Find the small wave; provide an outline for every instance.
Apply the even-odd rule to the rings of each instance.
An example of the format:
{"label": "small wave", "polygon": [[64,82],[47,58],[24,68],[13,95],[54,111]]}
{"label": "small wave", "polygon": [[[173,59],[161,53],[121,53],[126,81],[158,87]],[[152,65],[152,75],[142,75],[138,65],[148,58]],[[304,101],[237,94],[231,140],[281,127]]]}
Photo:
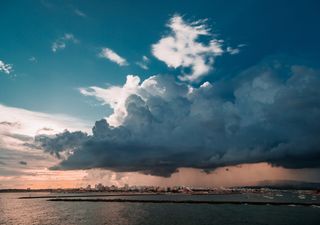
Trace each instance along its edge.
{"label": "small wave", "polygon": [[274,197],[270,196],[262,196],[265,198],[270,199],[274,199]]}
{"label": "small wave", "polygon": [[306,199],[305,195],[299,195],[298,198],[301,199]]}

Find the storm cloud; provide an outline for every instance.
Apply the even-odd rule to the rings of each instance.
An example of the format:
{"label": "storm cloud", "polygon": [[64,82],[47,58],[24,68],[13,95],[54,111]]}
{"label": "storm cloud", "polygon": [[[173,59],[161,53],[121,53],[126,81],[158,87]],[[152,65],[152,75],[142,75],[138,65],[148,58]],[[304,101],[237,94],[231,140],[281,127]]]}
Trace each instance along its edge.
{"label": "storm cloud", "polygon": [[[255,66],[227,81],[220,81],[212,84],[207,81],[197,88],[177,81],[172,76],[156,75],[141,82],[138,76],[128,75],[126,84],[122,87],[115,86],[104,88],[93,87],[82,89],[82,93],[96,98],[113,109],[113,114],[106,118],[96,122],[92,130],[92,136],[81,132],[66,132],[51,136],[40,135],[36,137],[36,144],[46,151],[59,157],[62,152],[69,151],[68,155],[57,165],[51,168],[60,170],[103,168],[119,172],[128,172],[132,171],[161,176],[169,176],[182,167],[198,168],[209,172],[219,167],[247,163],[267,162],[273,165],[288,168],[309,168],[320,167],[320,71],[308,67],[270,62]],[[113,123],[116,117],[118,123]]]}

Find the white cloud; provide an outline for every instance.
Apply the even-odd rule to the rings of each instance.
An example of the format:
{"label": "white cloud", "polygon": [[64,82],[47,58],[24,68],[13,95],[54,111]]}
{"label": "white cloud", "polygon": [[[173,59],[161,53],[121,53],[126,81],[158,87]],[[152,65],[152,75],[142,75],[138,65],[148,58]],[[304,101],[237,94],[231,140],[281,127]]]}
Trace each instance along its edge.
{"label": "white cloud", "polygon": [[65,33],[67,34],[63,34],[65,35],[59,38],[54,42],[53,43],[51,48],[53,52],[57,52],[56,51],[64,49],[67,45],[67,43],[75,43],[73,44],[79,43],[79,40],[76,39],[74,35],[70,33]]}
{"label": "white cloud", "polygon": [[138,66],[145,70],[148,70],[149,69],[148,65],[150,61],[150,60],[147,56],[143,56],[142,59],[142,61],[136,63]]}
{"label": "white cloud", "polygon": [[246,44],[241,44],[237,45],[237,47],[232,47],[228,46],[226,50],[226,52],[230,54],[231,55],[236,55],[240,53],[240,49],[246,46]]}
{"label": "white cloud", "polygon": [[[172,30],[171,34],[160,39],[160,41],[152,46],[152,52],[155,57],[166,63],[168,67],[177,68],[191,68],[191,73],[184,73],[180,78],[181,80],[192,81],[197,81],[202,77],[209,73],[212,69],[215,57],[220,55],[224,52],[222,48],[222,43],[223,41],[211,38],[212,36],[211,30],[207,26],[204,19],[188,23],[179,15],[175,15],[170,20],[167,26]],[[198,40],[200,36],[205,36],[210,37],[208,44],[203,44]]]}
{"label": "white cloud", "polygon": [[142,58],[144,62],[149,62],[150,61],[148,57],[147,56],[143,56]]}
{"label": "white cloud", "polygon": [[88,16],[82,11],[78,9],[74,9],[74,13],[79,16],[85,18]]}
{"label": "white cloud", "polygon": [[6,64],[4,61],[0,60],[0,72],[4,72],[6,74],[10,74],[13,70],[12,65],[10,64]]}
{"label": "white cloud", "polygon": [[33,63],[37,63],[37,58],[36,58],[33,56],[28,59],[28,60]]}
{"label": "white cloud", "polygon": [[128,97],[133,94],[137,93],[139,88],[140,78],[137,76],[132,75],[128,75],[126,82],[123,87],[119,86],[111,86],[106,88],[102,88],[94,86],[87,88],[80,88],[81,93],[86,96],[93,96],[95,97],[104,104],[109,105],[113,109],[114,113],[107,118],[108,123],[112,126],[120,126],[127,114],[125,103]]}
{"label": "white cloud", "polygon": [[[81,93],[86,96],[93,96],[104,105],[109,105],[114,112],[106,118],[107,122],[113,127],[117,127],[123,124],[128,114],[127,110],[128,98],[133,95],[136,95],[140,97],[144,100],[149,98],[152,96],[156,96],[170,99],[172,95],[175,98],[179,96],[184,96],[188,94],[188,90],[183,84],[180,89],[179,85],[172,83],[172,80],[165,76],[152,76],[142,82],[139,76],[131,75],[127,75],[126,83],[122,86],[112,86],[105,88],[98,87],[94,86],[86,88],[80,88]],[[207,87],[211,86],[210,82],[205,82],[203,87]]]}
{"label": "white cloud", "polygon": [[[30,187],[30,184],[26,184],[27,180],[31,180],[33,184],[37,180],[41,180],[50,179],[54,177],[64,180],[64,178],[59,176],[60,172],[48,171],[47,167],[51,167],[59,162],[59,160],[39,150],[34,144],[34,136],[41,134],[52,135],[67,129],[75,131],[79,129],[88,132],[90,131],[89,122],[84,121],[64,115],[57,115],[38,112],[7,106],[0,104],[0,177],[0,185],[2,189],[6,179],[12,180],[12,187],[16,187],[18,181],[23,183],[24,187]],[[78,174],[74,171],[74,174],[69,174],[68,176],[74,177]],[[19,161],[24,161],[28,165],[21,165]]]}
{"label": "white cloud", "polygon": [[32,136],[36,135],[40,133],[57,133],[62,131],[66,129],[73,130],[79,130],[89,131],[89,127],[87,122],[68,116],[64,115],[46,114],[48,113],[37,112],[19,108],[11,107],[0,104],[0,126],[7,126],[6,130],[11,130],[9,131],[16,134]]}
{"label": "white cloud", "polygon": [[227,52],[232,55],[235,55],[240,53],[240,49],[237,48],[227,47]]}
{"label": "white cloud", "polygon": [[122,57],[116,53],[112,50],[108,48],[102,48],[101,52],[100,52],[99,56],[107,59],[113,62],[118,64],[120,66],[124,66],[128,65],[127,60]]}

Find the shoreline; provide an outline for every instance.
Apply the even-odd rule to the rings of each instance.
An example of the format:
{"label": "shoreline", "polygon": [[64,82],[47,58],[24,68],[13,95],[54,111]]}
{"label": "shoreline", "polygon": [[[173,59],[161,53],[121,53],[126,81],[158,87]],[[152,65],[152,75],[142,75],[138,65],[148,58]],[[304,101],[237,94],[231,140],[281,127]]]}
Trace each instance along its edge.
{"label": "shoreline", "polygon": [[80,194],[76,195],[55,195],[49,196],[51,195],[41,196],[25,196],[17,198],[19,199],[36,199],[47,198],[51,199],[62,198],[68,198],[83,197],[87,198],[88,197],[105,197],[122,196],[152,196],[165,195],[167,194],[155,193],[135,193],[131,194],[101,194],[83,195]]}
{"label": "shoreline", "polygon": [[262,202],[254,201],[212,201],[190,200],[147,200],[125,199],[86,199],[80,198],[76,199],[60,198],[53,198],[46,201],[50,201],[69,202],[108,202],[141,203],[160,203],[185,204],[204,204],[219,205],[223,204],[242,205],[273,205],[280,206],[278,205],[293,206],[311,206],[320,207],[320,203],[304,202],[278,202],[266,201]]}
{"label": "shoreline", "polygon": [[82,193],[70,195],[54,195],[34,196],[25,196],[17,198],[19,199],[28,199],[47,198],[70,198],[83,197],[87,198],[94,197],[104,197],[123,196],[174,196],[185,195],[189,196],[214,195],[229,195],[242,194],[244,193],[235,192],[231,193],[128,193],[108,194],[100,194],[84,195],[80,194]]}

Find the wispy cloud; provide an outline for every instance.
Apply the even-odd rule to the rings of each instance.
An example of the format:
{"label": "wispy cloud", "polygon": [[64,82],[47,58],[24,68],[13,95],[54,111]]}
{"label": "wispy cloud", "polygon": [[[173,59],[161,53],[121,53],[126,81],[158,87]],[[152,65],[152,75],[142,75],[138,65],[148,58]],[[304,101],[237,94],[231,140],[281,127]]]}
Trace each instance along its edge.
{"label": "wispy cloud", "polygon": [[45,0],[42,0],[40,1],[41,5],[42,5],[47,8],[50,9],[54,8],[55,7],[53,3],[49,1]]}
{"label": "wispy cloud", "polygon": [[6,74],[10,74],[13,70],[13,68],[11,64],[8,64],[1,60],[0,61],[0,72],[2,72]]}
{"label": "wispy cloud", "polygon": [[32,175],[37,174],[38,179],[40,174],[47,171],[46,168],[57,163],[57,161],[52,157],[42,153],[33,143],[34,141],[33,136],[40,134],[53,135],[66,129],[72,130],[76,130],[80,129],[89,131],[87,124],[87,122],[64,115],[50,114],[27,110],[26,109],[11,107],[0,104],[0,183],[4,184],[4,179],[8,178],[19,179],[24,179],[19,176],[27,176],[32,179]]}
{"label": "wispy cloud", "polygon": [[246,46],[246,44],[238,44],[240,45],[236,45],[238,46],[234,48],[235,47],[227,47],[226,52],[230,54],[231,55],[236,55],[240,53],[240,49]]}
{"label": "wispy cloud", "polygon": [[31,63],[37,63],[37,58],[33,56],[28,59]]}
{"label": "wispy cloud", "polygon": [[227,47],[227,50],[226,50],[229,54],[234,55],[239,54],[240,53],[240,49],[238,48]]}
{"label": "wispy cloud", "polygon": [[167,25],[171,30],[170,34],[160,39],[158,43],[152,45],[152,52],[155,57],[166,63],[168,67],[177,68],[191,68],[191,73],[184,73],[180,78],[181,80],[192,81],[198,81],[200,78],[209,73],[213,66],[215,57],[220,55],[224,52],[222,48],[222,40],[219,40],[211,38],[207,44],[201,42],[197,39],[202,36],[212,37],[212,33],[206,24],[206,20],[200,20],[188,23],[179,14],[172,17]]}
{"label": "wispy cloud", "polygon": [[128,65],[128,64],[125,58],[122,57],[112,50],[108,48],[102,48],[101,53],[100,51],[99,56],[107,59],[113,62],[118,64],[120,66],[124,66]]}
{"label": "wispy cloud", "polygon": [[150,60],[147,56],[143,56],[142,59],[143,60],[135,63],[140,67],[145,70],[148,70],[149,69],[148,65],[150,61]]}
{"label": "wispy cloud", "polygon": [[74,44],[79,43],[79,40],[75,38],[75,36],[73,34],[69,33],[65,33],[64,36],[61,37],[57,39],[53,43],[51,48],[53,52],[58,52],[56,51],[64,49],[67,45],[67,43],[72,43]]}
{"label": "wispy cloud", "polygon": [[[33,136],[40,133],[55,133],[63,131],[65,129],[77,130],[78,129],[83,129],[87,126],[85,122],[81,120],[70,117],[71,116],[50,114],[40,112],[32,111],[20,108],[11,107],[0,104],[0,128],[3,128],[3,131],[9,131],[12,133],[23,135]],[[1,138],[1,131],[0,136]]]}
{"label": "wispy cloud", "polygon": [[84,12],[79,9],[75,8],[74,11],[74,13],[78,16],[85,18],[87,17],[87,16]]}

